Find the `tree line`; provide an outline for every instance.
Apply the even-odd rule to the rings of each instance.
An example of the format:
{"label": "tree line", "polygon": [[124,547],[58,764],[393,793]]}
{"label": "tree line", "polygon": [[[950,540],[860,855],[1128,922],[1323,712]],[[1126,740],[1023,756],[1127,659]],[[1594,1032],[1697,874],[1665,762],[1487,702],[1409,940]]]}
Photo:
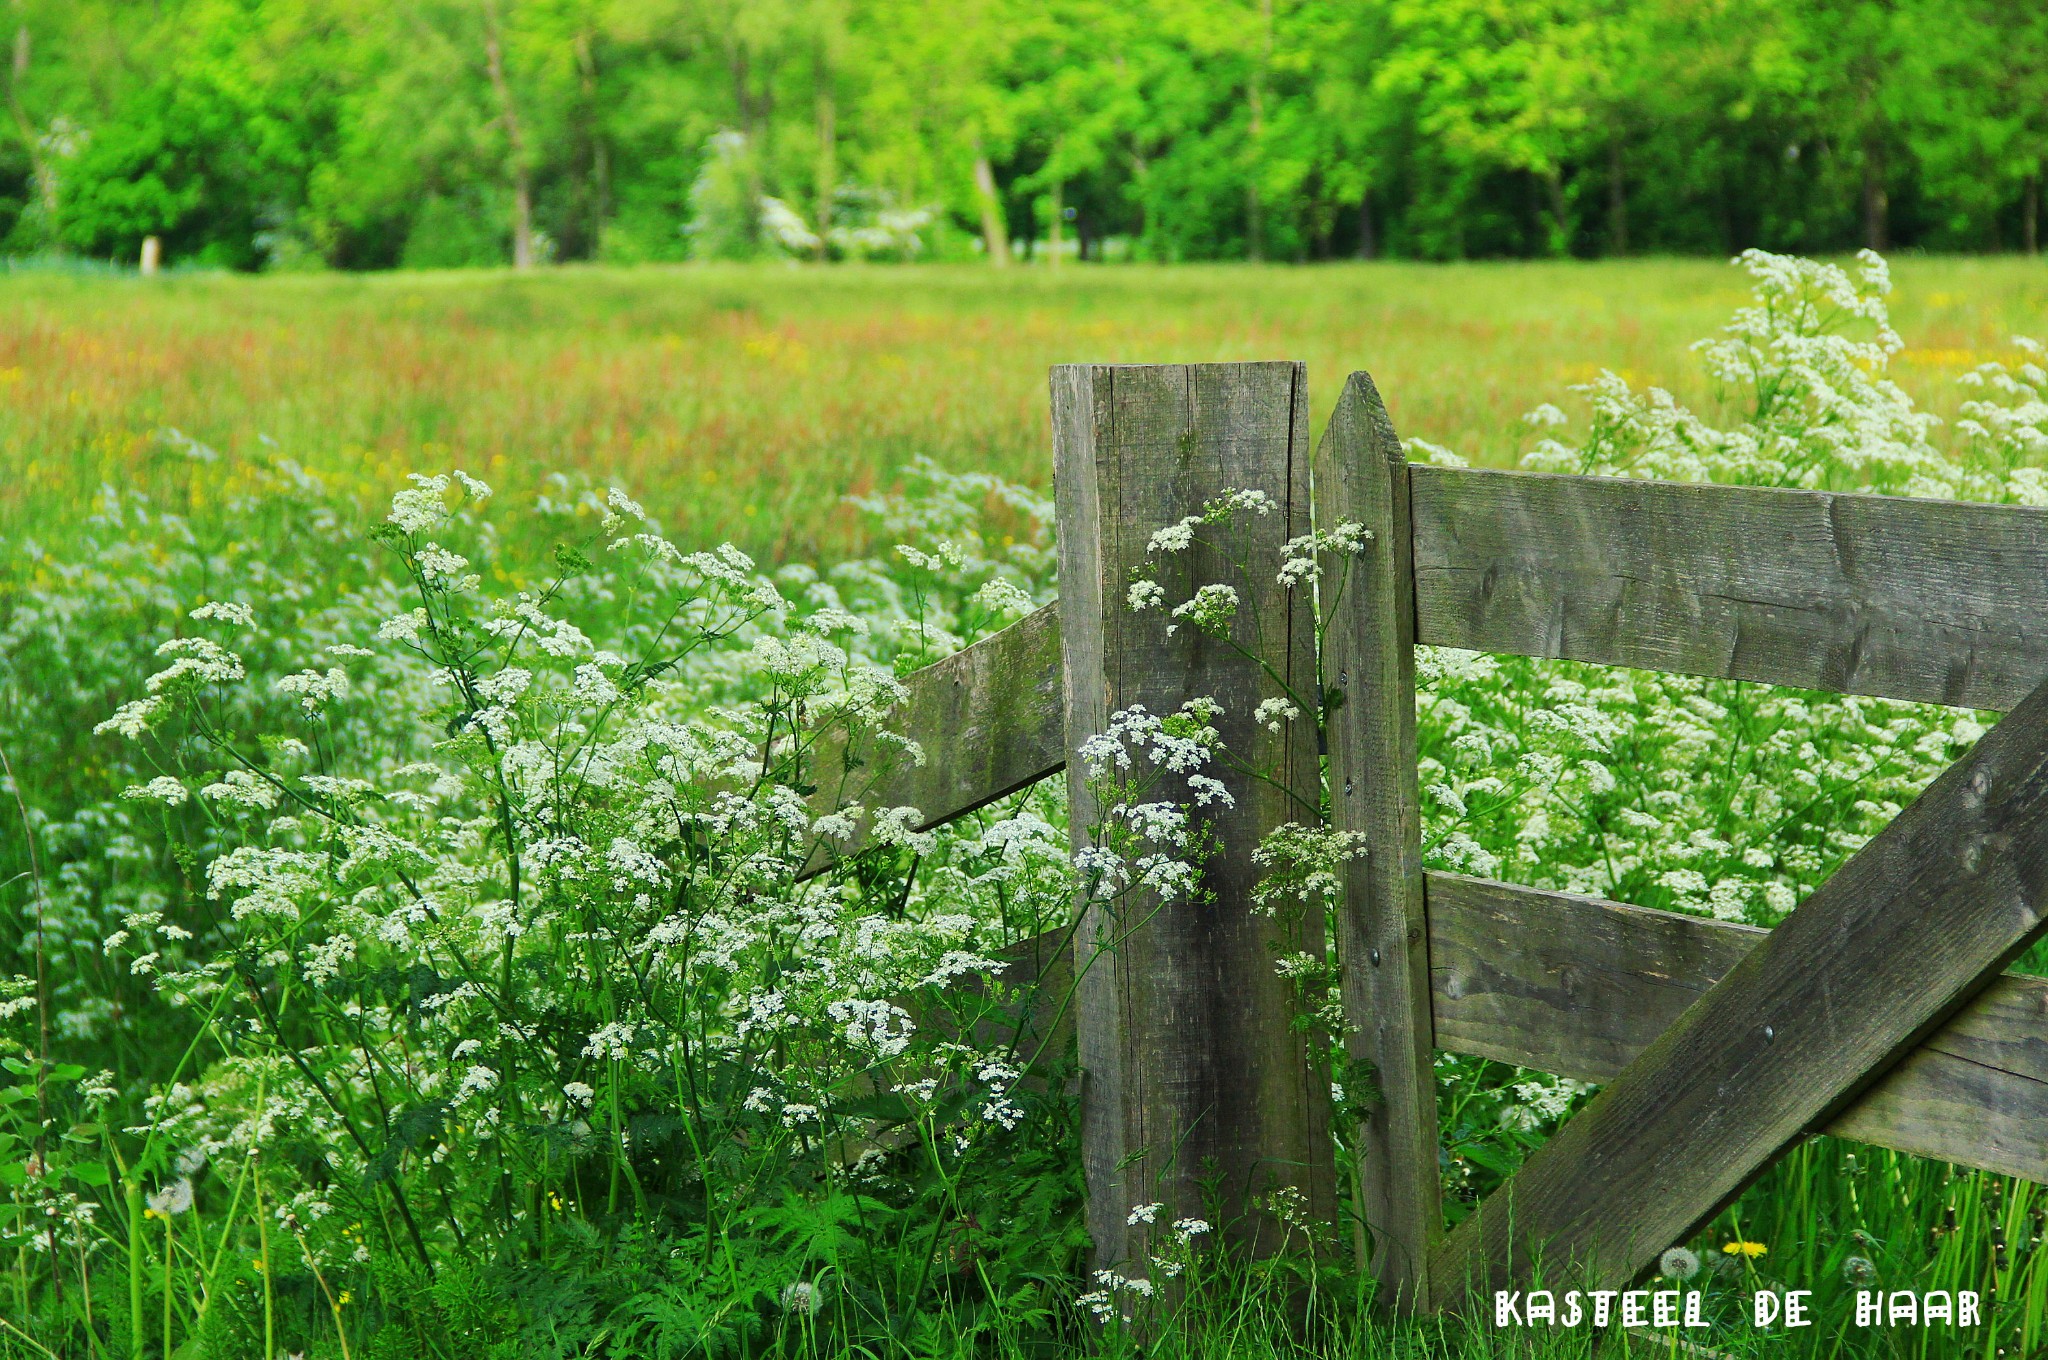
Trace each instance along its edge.
{"label": "tree line", "polygon": [[701,257],[1311,259],[1381,255],[1420,258],[1879,248],[2036,251],[2048,140],[2048,5],[2001,0],[633,0],[10,0],[13,31],[0,142],[0,255],[60,253],[132,262],[152,235],[170,261],[242,268],[437,266]]}

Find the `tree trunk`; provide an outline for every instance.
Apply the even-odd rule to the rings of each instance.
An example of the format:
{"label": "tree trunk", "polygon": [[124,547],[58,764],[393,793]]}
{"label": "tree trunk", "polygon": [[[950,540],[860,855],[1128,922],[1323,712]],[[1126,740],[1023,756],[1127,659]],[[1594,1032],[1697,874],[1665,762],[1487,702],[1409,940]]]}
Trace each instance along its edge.
{"label": "tree trunk", "polygon": [[577,34],[576,47],[585,122],[590,156],[587,192],[589,215],[589,253],[595,257],[604,224],[608,220],[611,209],[608,147],[600,120],[596,62],[590,30],[584,29]]}
{"label": "tree trunk", "polygon": [[2022,229],[2024,250],[2030,256],[2038,254],[2039,175],[2030,174],[2024,181],[2022,201]]}
{"label": "tree trunk", "polygon": [[761,245],[760,204],[763,193],[761,166],[765,150],[765,140],[761,134],[767,120],[766,95],[757,100],[750,85],[750,65],[745,44],[736,38],[729,42],[728,53],[734,88],[735,106],[739,114],[745,145],[743,167],[747,180],[747,201],[745,223],[746,249],[751,256]]}
{"label": "tree trunk", "polygon": [[1258,190],[1258,167],[1264,131],[1263,109],[1266,72],[1271,59],[1273,6],[1272,0],[1262,0],[1263,42],[1260,61],[1253,74],[1248,91],[1250,147],[1244,186],[1246,205],[1247,255],[1254,262],[1262,261],[1265,253],[1263,209]]}
{"label": "tree trunk", "polygon": [[1048,241],[1049,264],[1056,268],[1062,263],[1065,213],[1063,183],[1056,181],[1052,187],[1051,223]]}
{"label": "tree trunk", "polygon": [[1133,258],[1143,258],[1147,250],[1147,241],[1149,229],[1149,217],[1147,211],[1146,177],[1149,170],[1149,164],[1146,158],[1134,149],[1129,154],[1133,181],[1136,191],[1130,199],[1137,211],[1137,223],[1133,236]]}
{"label": "tree trunk", "polygon": [[1358,258],[1367,261],[1378,257],[1378,246],[1370,188],[1361,189],[1358,206],[1359,212]]}
{"label": "tree trunk", "polygon": [[30,67],[32,39],[25,10],[25,0],[13,0],[17,23],[13,43],[10,80],[8,94],[9,109],[28,156],[44,219],[44,227],[54,248],[58,226],[58,188],[54,169],[41,147],[32,122],[21,99],[21,88]]}
{"label": "tree trunk", "polygon": [[1885,164],[1882,149],[1873,145],[1865,149],[1861,190],[1864,244],[1870,250],[1881,251],[1888,248],[1888,196],[1884,181]]}
{"label": "tree trunk", "polygon": [[502,36],[497,0],[484,0],[486,23],[485,47],[489,79],[500,110],[500,120],[508,138],[508,165],[513,193],[513,267],[519,270],[531,269],[535,262],[532,216],[531,182],[522,128],[504,68]]}
{"label": "tree trunk", "polygon": [[1554,167],[1540,175],[1551,225],[1550,253],[1560,256],[1570,255],[1572,236],[1569,218],[1569,211],[1562,183],[1561,173]]}
{"label": "tree trunk", "polygon": [[[816,132],[819,144],[814,187],[814,219],[817,238],[816,256],[821,262],[828,258],[828,240],[836,191],[836,99],[830,70],[821,44],[819,53],[815,100]],[[981,162],[977,157],[977,186],[980,180]]]}
{"label": "tree trunk", "polygon": [[1626,176],[1625,158],[1622,143],[1617,139],[1609,146],[1608,183],[1608,229],[1610,254],[1625,255],[1629,251]]}
{"label": "tree trunk", "polygon": [[992,167],[978,137],[973,144],[974,157],[973,172],[980,208],[985,248],[990,263],[998,268],[1010,264],[1008,228]]}

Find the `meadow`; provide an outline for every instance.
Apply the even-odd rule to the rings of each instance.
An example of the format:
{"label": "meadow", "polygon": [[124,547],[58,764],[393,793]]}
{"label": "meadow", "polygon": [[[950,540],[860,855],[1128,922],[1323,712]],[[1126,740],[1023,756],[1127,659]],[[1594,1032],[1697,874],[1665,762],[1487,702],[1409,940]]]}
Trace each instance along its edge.
{"label": "meadow", "polygon": [[[1047,1072],[964,1042],[1005,990],[951,986],[1069,911],[1064,792],[1042,786],[932,836],[894,829],[829,876],[805,879],[816,754],[833,731],[885,733],[893,679],[1052,598],[1045,370],[1052,362],[1305,358],[1321,424],[1348,370],[1371,369],[1414,458],[2025,501],[2048,500],[2048,376],[2014,334],[2048,335],[2048,274],[2035,261],[1902,258],[1891,273],[1692,261],[1304,268],[569,268],[532,275],[0,275],[0,745],[13,795],[0,848],[0,1031],[13,1084],[0,1093],[0,1356],[1046,1355],[1076,1352],[1484,1356],[1530,1353],[1514,1334],[1380,1323],[1341,1249],[1310,1262],[1233,1263],[1187,1231],[1177,1314],[1159,1336],[1104,1330],[1089,1309],[1071,1107]],[[1420,719],[1430,865],[1770,926],[1982,732],[1991,715],[1555,663],[1428,652]],[[1818,1137],[1801,1146],[1665,1267],[1710,1295],[1715,1346],[1745,1355],[2000,1356],[2048,1346],[2048,1264],[2038,1186]],[[1446,1054],[1439,1063],[1447,1212],[1459,1216],[1572,1110],[1582,1086]],[[1850,1327],[1844,1287],[1986,1289],[1993,1324],[1973,1333]],[[1822,1326],[1759,1335],[1734,1315],[1756,1285],[1815,1289]],[[1752,305],[1751,326],[1705,354],[1690,347]],[[1641,391],[1654,383],[1699,417],[1673,425]],[[1585,1332],[1534,1341],[1542,1356],[1588,1354]]]}
{"label": "meadow", "polygon": [[[1401,431],[1452,447],[1481,464],[1506,465],[1535,440],[1520,415],[1606,367],[1699,404],[1710,384],[1685,347],[1715,330],[1748,295],[1741,274],[1714,260],[1578,263],[1087,269],[700,267],[366,275],[102,277],[22,273],[0,279],[0,534],[47,533],[105,483],[148,492],[169,509],[190,504],[189,463],[166,452],[157,431],[172,428],[228,455],[282,454],[340,479],[366,512],[405,471],[458,463],[524,492],[547,473],[579,470],[629,486],[681,541],[730,540],[769,561],[840,555],[858,546],[859,525],[840,497],[874,490],[911,456],[1049,487],[1045,373],[1051,363],[1306,359],[1319,426],[1349,370],[1373,371]],[[1893,371],[1937,415],[1952,415],[1962,395],[1951,379],[1981,360],[2007,355],[2010,335],[2043,329],[2048,275],[2021,259],[1907,258],[1897,262],[1893,318],[1910,345]]]}

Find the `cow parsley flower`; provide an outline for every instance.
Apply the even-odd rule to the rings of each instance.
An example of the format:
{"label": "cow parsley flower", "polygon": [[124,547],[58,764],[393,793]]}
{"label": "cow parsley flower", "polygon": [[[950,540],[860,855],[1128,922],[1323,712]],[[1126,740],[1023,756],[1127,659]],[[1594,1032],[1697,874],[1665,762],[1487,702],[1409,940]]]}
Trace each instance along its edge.
{"label": "cow parsley flower", "polygon": [[1171,610],[1172,618],[1187,619],[1203,632],[1213,636],[1223,636],[1228,630],[1229,623],[1238,613],[1240,601],[1237,591],[1227,584],[1213,583],[1201,586],[1192,598]]}
{"label": "cow parsley flower", "polygon": [[152,726],[162,707],[162,699],[153,696],[148,698],[130,701],[120,706],[113,715],[97,724],[92,731],[95,736],[111,732],[131,740],[139,737]]}
{"label": "cow parsley flower", "polygon": [[1286,725],[1300,716],[1300,710],[1290,701],[1280,698],[1268,698],[1259,704],[1254,713],[1254,721],[1277,734]]}
{"label": "cow parsley flower", "polygon": [[249,605],[241,603],[216,601],[204,604],[192,610],[188,617],[194,620],[215,620],[243,627],[253,627],[255,623],[254,613]]}

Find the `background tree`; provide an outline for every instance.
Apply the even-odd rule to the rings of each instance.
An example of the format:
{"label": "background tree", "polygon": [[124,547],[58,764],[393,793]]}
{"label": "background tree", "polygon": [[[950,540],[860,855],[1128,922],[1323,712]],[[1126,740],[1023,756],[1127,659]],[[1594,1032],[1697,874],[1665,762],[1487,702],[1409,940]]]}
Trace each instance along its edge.
{"label": "background tree", "polygon": [[[162,236],[172,260],[243,268],[427,266],[682,258],[716,238],[718,254],[1008,258],[1013,240],[1034,255],[1162,259],[1730,252],[1752,245],[1814,253],[1873,244],[1941,249],[2036,249],[2048,131],[2048,11],[1989,0],[961,0],[422,0],[402,7],[360,0],[6,0],[6,118],[0,120],[0,250],[132,258],[143,235]],[[731,229],[691,231],[693,204],[721,203]]]}

